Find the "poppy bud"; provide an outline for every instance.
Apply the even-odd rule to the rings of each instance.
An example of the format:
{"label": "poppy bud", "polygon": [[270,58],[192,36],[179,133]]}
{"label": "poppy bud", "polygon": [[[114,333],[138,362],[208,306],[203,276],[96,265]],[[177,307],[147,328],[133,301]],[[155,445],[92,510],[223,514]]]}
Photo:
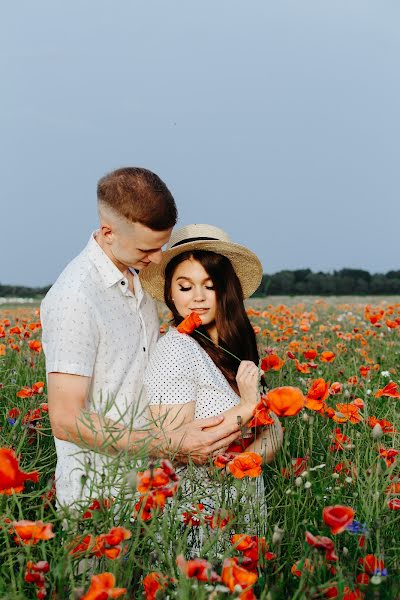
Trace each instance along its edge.
{"label": "poppy bud", "polygon": [[383,430],[380,424],[378,423],[376,423],[371,432],[371,435],[373,439],[377,439],[381,438],[383,434]]}

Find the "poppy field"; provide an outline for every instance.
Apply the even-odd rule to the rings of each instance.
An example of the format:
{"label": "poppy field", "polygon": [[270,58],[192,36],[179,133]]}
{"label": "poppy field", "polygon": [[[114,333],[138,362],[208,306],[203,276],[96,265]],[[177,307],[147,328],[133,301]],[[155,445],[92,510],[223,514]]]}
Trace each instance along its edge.
{"label": "poppy field", "polygon": [[[283,444],[273,461],[266,465],[262,456],[246,451],[249,429],[243,428],[243,438],[201,468],[189,465],[184,473],[171,457],[149,459],[145,446],[138,456],[114,455],[110,461],[110,475],[87,503],[57,510],[54,477],[56,455],[49,422],[39,308],[32,307],[0,309],[0,599],[73,599],[77,600],[191,598],[215,600],[233,598],[245,600],[400,598],[400,454],[399,440],[400,392],[400,300],[373,298],[346,302],[311,298],[302,300],[274,298],[250,301],[247,311],[257,336],[266,387],[249,425],[253,434],[271,426],[271,412],[279,417],[284,430]],[[168,328],[168,314],[161,314],[161,333]],[[114,479],[118,472],[117,495]]]}

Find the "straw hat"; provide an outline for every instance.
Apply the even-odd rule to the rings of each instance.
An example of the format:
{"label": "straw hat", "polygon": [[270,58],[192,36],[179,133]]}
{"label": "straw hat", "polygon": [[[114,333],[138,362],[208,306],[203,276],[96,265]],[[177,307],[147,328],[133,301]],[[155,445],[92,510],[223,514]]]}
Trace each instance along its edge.
{"label": "straw hat", "polygon": [[184,252],[194,250],[207,250],[224,255],[230,260],[242,286],[244,298],[251,296],[256,290],[261,282],[263,271],[262,266],[257,256],[245,247],[231,241],[227,233],[215,226],[204,224],[191,224],[173,232],[166,250],[163,254],[160,264],[152,263],[140,271],[140,279],[143,287],[151,296],[160,301],[164,301],[164,291],[165,269],[172,258]]}

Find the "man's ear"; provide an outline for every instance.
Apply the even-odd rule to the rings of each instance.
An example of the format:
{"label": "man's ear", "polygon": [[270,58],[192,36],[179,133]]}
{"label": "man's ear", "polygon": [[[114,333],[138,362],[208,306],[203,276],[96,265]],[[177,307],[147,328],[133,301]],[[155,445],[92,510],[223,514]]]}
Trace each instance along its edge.
{"label": "man's ear", "polygon": [[106,243],[111,244],[113,239],[113,230],[112,226],[106,223],[104,223],[100,225],[100,229],[102,236]]}

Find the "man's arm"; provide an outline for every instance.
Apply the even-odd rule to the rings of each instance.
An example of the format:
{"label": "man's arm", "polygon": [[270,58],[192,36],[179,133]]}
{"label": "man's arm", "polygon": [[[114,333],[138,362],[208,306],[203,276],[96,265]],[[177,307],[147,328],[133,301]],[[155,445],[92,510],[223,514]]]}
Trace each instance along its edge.
{"label": "man's arm", "polygon": [[[86,409],[91,380],[89,377],[54,372],[48,374],[48,397],[49,415],[53,433],[56,438],[74,443],[83,447],[89,447],[103,453],[116,453],[120,451],[136,452],[147,442],[149,449],[154,456],[162,456],[169,452],[173,452],[180,461],[187,462],[189,457],[198,464],[206,462],[211,454],[228,445],[236,439],[240,433],[237,423],[224,423],[223,415],[204,419],[181,421],[180,425],[172,419],[166,428],[151,432],[144,430],[129,430],[123,425]],[[218,425],[218,430],[209,429]]]}

